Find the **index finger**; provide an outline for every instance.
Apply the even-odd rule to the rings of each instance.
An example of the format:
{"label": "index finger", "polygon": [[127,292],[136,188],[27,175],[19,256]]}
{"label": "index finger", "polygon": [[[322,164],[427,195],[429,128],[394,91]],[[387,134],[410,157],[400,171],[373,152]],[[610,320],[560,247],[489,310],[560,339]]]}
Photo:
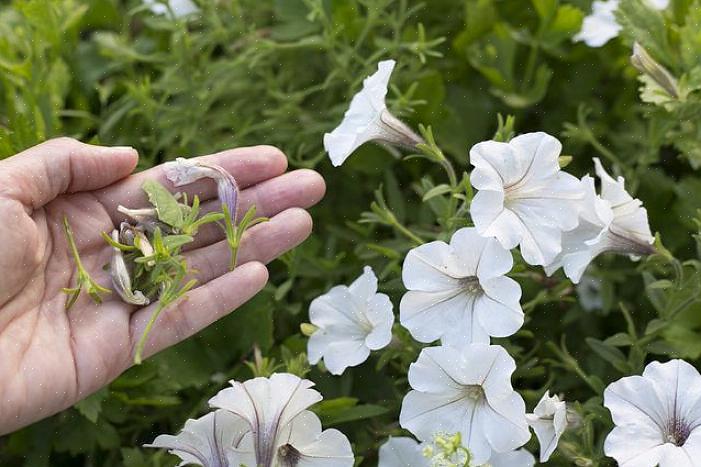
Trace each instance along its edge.
{"label": "index finger", "polygon": [[[122,205],[129,208],[143,208],[149,206],[146,196],[141,187],[145,181],[151,179],[159,182],[172,191],[179,191],[187,194],[191,199],[195,194],[203,201],[213,198],[217,195],[216,184],[211,180],[203,179],[188,185],[175,189],[165,176],[163,165],[160,165],[136,174],[96,192],[96,196],[103,205],[115,224],[125,219],[125,216],[117,211],[117,206]],[[197,158],[211,164],[219,165],[232,174],[241,188],[253,185],[282,174],[287,170],[287,157],[278,149],[271,146],[256,146],[252,147],[236,148]]]}

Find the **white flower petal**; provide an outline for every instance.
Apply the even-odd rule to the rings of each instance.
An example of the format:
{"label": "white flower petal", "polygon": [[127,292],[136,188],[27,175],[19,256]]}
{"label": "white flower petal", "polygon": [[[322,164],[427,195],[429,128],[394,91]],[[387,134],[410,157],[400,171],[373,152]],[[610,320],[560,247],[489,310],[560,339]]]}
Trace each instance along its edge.
{"label": "white flower petal", "polygon": [[573,229],[578,224],[578,213],[575,203],[584,196],[579,181],[570,175],[560,171],[558,160],[562,144],[555,138],[542,132],[525,134],[512,139],[509,143],[484,142],[476,145],[470,150],[470,162],[475,167],[470,176],[471,183],[480,190],[471,201],[470,213],[480,235],[496,238],[504,248],[509,249],[520,243],[523,257],[529,264],[542,265],[550,263],[560,251],[560,232]]}
{"label": "white flower petal", "polygon": [[477,316],[481,326],[490,336],[499,337],[504,337],[512,335],[520,329],[524,322],[524,314],[520,306],[521,290],[520,285],[510,278],[501,275],[480,283],[485,293],[476,300],[474,312]]}
{"label": "white flower petal", "polygon": [[527,419],[528,423],[533,429],[538,439],[540,446],[540,462],[546,462],[550,457],[556,448],[561,436],[567,428],[567,411],[565,402],[560,400],[558,396],[550,396],[547,391],[536,406],[533,414],[527,414]]}
{"label": "white flower petal", "polygon": [[585,42],[589,47],[601,47],[613,38],[618,36],[621,26],[617,23],[614,12],[618,8],[619,0],[612,0],[604,1],[596,0],[592,6],[592,13],[588,16],[584,18],[580,32],[572,40]]}
{"label": "white flower petal", "polygon": [[535,464],[535,459],[532,454],[524,449],[521,449],[503,453],[493,453],[489,460],[485,466],[494,467],[533,467]]}
{"label": "white flower petal", "polygon": [[176,18],[180,18],[194,13],[199,12],[199,7],[190,0],[167,0],[166,3],[158,2],[155,0],[144,0],[144,4],[155,14],[161,15],[168,14],[172,11],[173,16]]}
{"label": "white flower petal", "polygon": [[182,430],[178,435],[160,435],[150,444],[143,445],[144,447],[159,448],[167,448],[170,453],[179,456],[182,461],[180,465],[195,464],[207,467],[214,465],[220,465],[221,460],[231,455],[230,451],[232,447],[237,447],[250,428],[245,420],[224,410],[219,410],[207,414],[200,418],[187,420]]}
{"label": "white flower petal", "polygon": [[405,437],[391,437],[379,448],[379,460],[378,467],[430,467],[428,459],[423,456],[421,446],[418,442],[411,438]]}
{"label": "white flower petal", "polygon": [[204,178],[209,178],[213,180],[217,183],[218,196],[221,203],[226,205],[233,217],[235,218],[238,205],[238,196],[239,190],[238,185],[234,178],[230,173],[220,166],[206,163],[196,159],[177,158],[175,161],[171,161],[164,164],[164,171],[167,177],[173,184],[176,187],[187,185]]}
{"label": "white flower petal", "polygon": [[278,442],[277,461],[274,465],[297,467],[352,467],[354,463],[354,458],[350,444],[346,436],[337,430],[333,429],[322,431],[322,426],[318,416],[309,411],[303,411],[288,426],[287,430],[281,434]]}
{"label": "white flower petal", "polygon": [[[467,336],[472,336],[480,340],[489,339],[487,335],[479,329],[474,329],[473,309],[475,298],[468,294],[462,293],[461,288],[442,292],[419,292],[409,291],[402,298],[400,305],[400,321],[403,326],[410,331],[413,338],[420,342],[429,343],[456,331]],[[455,327],[459,322],[460,330]],[[465,320],[466,316],[471,319]]]}
{"label": "white flower petal", "polygon": [[385,99],[387,93],[389,80],[396,63],[393,59],[378,63],[378,71],[363,81],[363,89],[354,96],[341,124],[330,133],[324,135],[324,146],[334,166],[341,166],[354,150],[366,142],[381,137],[382,134],[379,121],[382,113],[386,108]]}
{"label": "white flower petal", "polygon": [[483,428],[486,436],[493,450],[499,452],[505,452],[518,448],[527,442],[531,437],[526,420],[525,413],[525,403],[519,394],[513,391],[509,397],[492,400],[491,399],[485,409],[489,411],[489,416],[483,416]]}
{"label": "white flower petal", "polygon": [[394,321],[393,305],[386,295],[377,293],[377,278],[370,267],[364,267],[364,273],[349,286],[335,286],[328,292],[312,301],[309,311],[310,321],[319,329],[309,338],[307,352],[310,363],[315,364],[323,358],[327,368],[332,374],[341,375],[347,367],[360,365],[369,357],[370,351],[383,348],[390,343],[392,336],[391,332]]}
{"label": "white flower petal", "polygon": [[447,243],[440,241],[433,241],[410,250],[404,261],[402,272],[403,284],[410,290],[433,292],[451,290],[456,288],[457,280],[470,275],[470,270],[464,270],[453,248]]}

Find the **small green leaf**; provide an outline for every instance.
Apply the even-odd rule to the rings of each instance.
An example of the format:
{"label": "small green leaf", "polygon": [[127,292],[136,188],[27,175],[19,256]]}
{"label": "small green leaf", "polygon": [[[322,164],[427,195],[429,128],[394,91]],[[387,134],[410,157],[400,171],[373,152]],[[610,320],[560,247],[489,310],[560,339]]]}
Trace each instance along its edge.
{"label": "small green leaf", "polygon": [[424,202],[429,200],[437,196],[443,195],[452,191],[452,187],[446,184],[442,184],[434,187],[424,194],[422,199]]}
{"label": "small green leaf", "polygon": [[153,180],[148,180],[143,184],[142,188],[147,195],[151,203],[157,211],[159,220],[169,225],[174,228],[178,229],[182,227],[184,222],[183,213],[180,205],[174,196],[161,184]]}

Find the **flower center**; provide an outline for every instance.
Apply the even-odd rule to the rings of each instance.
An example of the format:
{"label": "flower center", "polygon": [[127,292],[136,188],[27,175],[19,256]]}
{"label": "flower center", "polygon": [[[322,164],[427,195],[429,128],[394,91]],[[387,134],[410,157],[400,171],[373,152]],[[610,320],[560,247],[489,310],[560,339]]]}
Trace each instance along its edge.
{"label": "flower center", "polygon": [[465,398],[475,401],[479,401],[483,399],[485,395],[483,388],[479,385],[466,385],[463,390]]}
{"label": "flower center", "polygon": [[469,276],[464,278],[460,279],[461,285],[466,292],[471,295],[478,295],[484,292],[480,285],[479,280],[476,276]]}
{"label": "flower center", "polygon": [[664,438],[666,442],[671,443],[677,446],[683,446],[690,434],[691,430],[689,425],[686,421],[675,416],[669,421],[664,434]]}

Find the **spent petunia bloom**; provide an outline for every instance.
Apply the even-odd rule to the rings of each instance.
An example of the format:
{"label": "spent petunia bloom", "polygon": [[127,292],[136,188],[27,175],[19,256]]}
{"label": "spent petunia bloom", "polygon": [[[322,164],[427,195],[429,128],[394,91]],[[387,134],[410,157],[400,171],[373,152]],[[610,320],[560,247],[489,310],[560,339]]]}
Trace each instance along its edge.
{"label": "spent petunia bloom", "polygon": [[473,463],[479,465],[488,461],[493,452],[502,453],[511,451],[525,444],[530,438],[523,399],[512,387],[510,379],[516,367],[515,362],[501,346],[481,344],[470,344],[459,347],[443,346],[423,348],[417,361],[411,364],[408,376],[412,389],[403,399],[400,416],[400,425],[411,432],[421,441],[430,440],[434,433],[460,433],[464,447],[470,451]]}
{"label": "spent petunia bloom", "polygon": [[566,403],[560,400],[557,395],[551,396],[547,390],[534,409],[534,412],[526,415],[528,423],[534,431],[539,442],[540,446],[540,462],[546,462],[550,457],[556,448],[561,436],[567,428],[567,410]]}
{"label": "spent petunia bloom", "polygon": [[198,419],[191,419],[186,422],[184,427],[178,435],[160,435],[150,444],[143,447],[168,449],[170,453],[179,457],[182,461],[179,466],[196,464],[206,467],[238,467],[242,463],[234,463],[241,460],[245,461],[244,465],[255,465],[255,459],[252,455],[245,459],[236,451],[250,434],[250,429],[243,419],[224,410],[219,410],[209,413]]}
{"label": "spent petunia bloom", "polygon": [[[615,13],[619,6],[619,0],[607,0],[609,1],[595,0],[592,5],[592,13],[584,18],[580,32],[573,37],[573,40],[586,43],[590,47],[600,47],[604,45],[619,34],[622,29],[616,18]],[[647,0],[645,3],[651,8],[655,10],[663,10],[667,8],[669,4],[669,0]]]}
{"label": "spent petunia bloom", "polygon": [[200,161],[195,159],[178,158],[174,161],[167,162],[164,166],[164,170],[167,178],[176,187],[187,185],[203,178],[209,178],[216,181],[219,200],[222,204],[225,204],[233,216],[236,216],[239,189],[236,181],[230,173],[220,166]]}
{"label": "spent petunia bloom", "polygon": [[489,343],[490,336],[503,337],[514,334],[524,323],[524,315],[520,305],[521,289],[518,283],[504,275],[512,269],[513,261],[511,253],[502,247],[497,240],[480,236],[475,228],[462,228],[453,235],[449,244],[441,241],[430,242],[413,249],[408,253],[403,265],[402,276],[404,284],[408,291],[403,297],[400,304],[400,322],[419,342],[429,343],[441,338],[444,344],[477,343]]}
{"label": "spent petunia bloom", "polygon": [[604,448],[605,454],[615,459],[621,467],[697,467],[701,454],[701,376],[693,366],[682,360],[672,360],[664,364],[656,361],[648,364],[642,375],[625,377],[609,385],[604,392],[604,405],[610,410],[615,427],[606,438]]}
{"label": "spent petunia bloom", "polygon": [[417,135],[405,124],[393,115],[387,108],[385,101],[389,80],[396,63],[394,60],[386,60],[378,63],[378,71],[363,81],[363,89],[353,97],[349,108],[346,112],[342,121],[331,133],[326,133],[323,140],[324,146],[334,166],[340,166],[359,147],[368,141],[378,141],[411,148],[425,141]]}
{"label": "spent petunia bloom", "polygon": [[596,194],[594,180],[588,176],[584,176],[581,181],[585,196],[580,206],[580,221],[578,227],[562,235],[562,251],[544,269],[549,276],[562,266],[566,275],[575,283],[579,282],[586,268],[594,258],[605,252],[611,252],[636,256],[652,254],[656,251],[652,245],[654,240],[649,227],[647,212],[640,200],[634,198],[625,190],[623,177],[613,178],[606,172],[598,158],[594,158],[596,173],[601,181],[601,195]]}
{"label": "spent petunia bloom", "polygon": [[584,196],[578,179],[560,170],[558,159],[562,146],[557,139],[543,132],[538,132],[517,136],[507,143],[492,141],[478,143],[470,151],[470,161],[474,168],[470,176],[471,183],[478,191],[471,203],[470,212],[477,231],[484,236],[496,238],[504,248],[511,249],[520,244],[522,256],[526,262],[532,265],[542,265],[550,263],[561,250],[561,232],[574,229],[578,222],[577,202]]}
{"label": "spent petunia bloom", "polygon": [[[130,272],[123,255],[122,251],[118,248],[113,246],[113,250],[110,265],[110,273],[113,287],[124,302],[135,305],[144,306],[150,303],[149,299],[140,291],[132,289],[132,284]],[[116,229],[111,234],[112,242],[119,243],[119,234]]]}
{"label": "spent petunia bloom", "polygon": [[394,317],[392,304],[387,294],[377,293],[378,281],[371,267],[366,266],[362,275],[349,286],[337,286],[312,301],[309,310],[310,321],[317,328],[309,339],[307,349],[308,357],[311,364],[316,364],[323,358],[325,366],[332,374],[341,375],[346,368],[359,365],[367,359],[371,351],[383,348],[391,342]]}
{"label": "spent petunia bloom", "polygon": [[424,456],[422,445],[412,438],[406,437],[391,437],[379,448],[379,458],[378,467],[430,467],[430,463],[428,458]]}
{"label": "spent petunia bloom", "polygon": [[349,441],[342,433],[334,429],[322,430],[320,419],[307,408],[322,399],[321,395],[311,388],[313,383],[290,374],[273,374],[270,378],[259,377],[242,383],[231,381],[232,387],[221,391],[209,401],[211,406],[222,409],[240,418],[247,427],[247,433],[232,450],[230,466],[249,465],[261,467],[353,467],[354,458]]}

